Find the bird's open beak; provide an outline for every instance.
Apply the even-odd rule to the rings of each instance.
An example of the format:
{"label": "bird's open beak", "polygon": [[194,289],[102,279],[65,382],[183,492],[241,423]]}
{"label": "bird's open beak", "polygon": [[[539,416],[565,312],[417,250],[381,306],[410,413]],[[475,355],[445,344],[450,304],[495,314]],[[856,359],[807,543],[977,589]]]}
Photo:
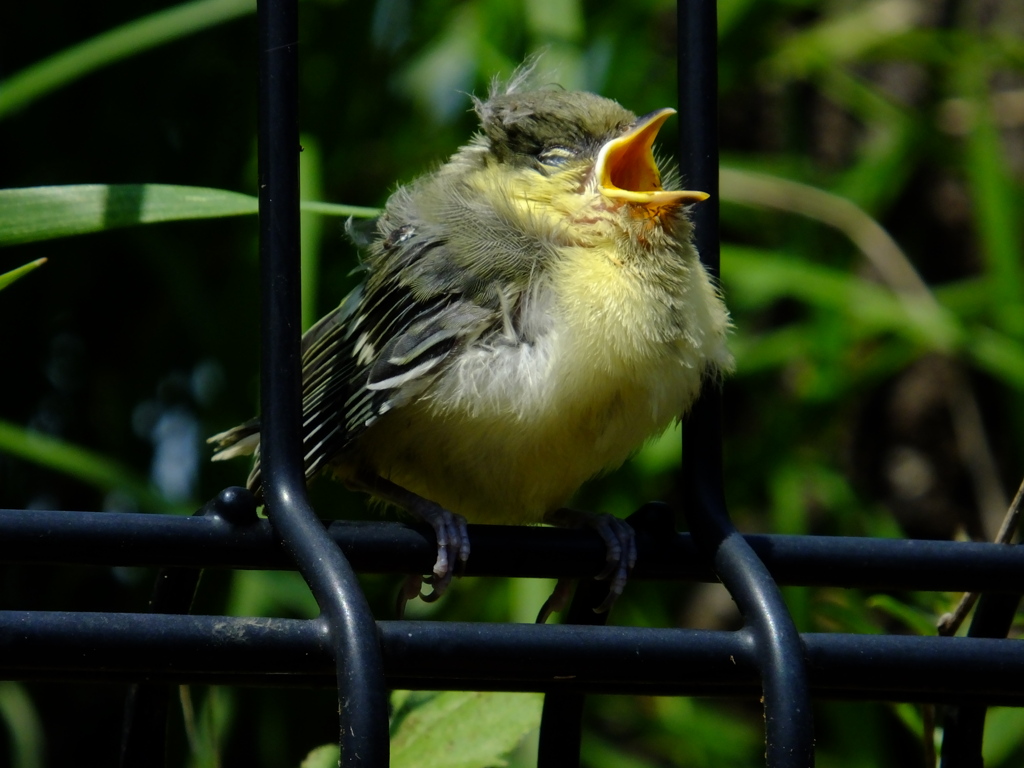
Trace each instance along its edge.
{"label": "bird's open beak", "polygon": [[660,174],[652,153],[653,142],[662,125],[676,110],[666,108],[651,113],[637,120],[636,124],[624,135],[608,141],[599,152],[596,169],[599,190],[605,197],[637,203],[657,206],[701,202],[710,196],[704,192],[683,190],[662,190]]}

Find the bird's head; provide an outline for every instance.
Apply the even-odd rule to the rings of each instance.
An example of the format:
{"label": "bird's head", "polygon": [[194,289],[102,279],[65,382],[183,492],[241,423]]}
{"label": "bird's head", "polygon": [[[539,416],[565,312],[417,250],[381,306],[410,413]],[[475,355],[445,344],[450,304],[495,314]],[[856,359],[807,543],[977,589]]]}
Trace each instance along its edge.
{"label": "bird's head", "polygon": [[[708,198],[704,192],[665,189],[652,147],[661,125],[675,112],[671,109],[661,109],[638,118],[616,102],[587,92],[572,92],[551,88],[524,92],[511,88],[494,93],[487,101],[475,101],[482,131],[469,149],[484,176],[505,194],[532,209],[534,214],[570,222],[568,231],[586,240],[586,230],[596,224],[613,221],[630,230],[658,228],[676,217],[682,207]],[[570,226],[577,221],[582,227]]]}

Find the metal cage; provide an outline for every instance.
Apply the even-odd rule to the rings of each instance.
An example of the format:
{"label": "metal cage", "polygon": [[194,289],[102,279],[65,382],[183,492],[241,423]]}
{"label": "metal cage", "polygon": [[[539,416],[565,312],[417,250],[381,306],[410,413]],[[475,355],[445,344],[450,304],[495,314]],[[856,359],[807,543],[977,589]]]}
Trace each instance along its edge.
{"label": "metal cage", "polygon": [[[254,498],[244,489],[227,488],[190,519],[158,515],[0,510],[0,559],[11,562],[162,566],[152,614],[0,611],[0,671],[6,680],[121,680],[132,685],[124,728],[122,766],[156,766],[162,758],[167,684],[191,682],[288,686],[338,686],[342,765],[379,768],[388,764],[388,688],[536,691],[545,693],[539,759],[541,767],[578,765],[583,699],[590,692],[764,698],[766,763],[772,768],[802,768],[814,764],[813,697],[944,703],[948,705],[942,766],[980,766],[982,729],[987,704],[1024,706],[1024,646],[1005,639],[1024,579],[1024,550],[995,544],[784,536],[741,536],[730,522],[724,502],[718,391],[706,392],[686,423],[684,518],[691,533],[679,533],[672,510],[661,504],[646,505],[629,518],[638,535],[639,559],[632,579],[722,581],[741,610],[745,626],[736,632],[607,627],[589,610],[597,584],[585,580],[563,626],[374,621],[353,572],[423,572],[436,550],[431,533],[395,522],[321,524],[307,500],[299,448],[297,0],[260,0],[260,247],[263,297],[262,370],[263,467],[269,520],[256,518]],[[968,638],[798,634],[780,596],[779,585],[826,585],[894,589],[983,591]],[[696,212],[699,252],[717,274],[716,17],[714,0],[679,2],[681,165],[694,186],[713,194]],[[603,547],[595,535],[576,531],[470,525],[473,553],[467,574],[550,577],[595,575],[603,564]],[[188,615],[200,569],[296,567],[305,577],[322,611],[316,620],[230,618]]]}

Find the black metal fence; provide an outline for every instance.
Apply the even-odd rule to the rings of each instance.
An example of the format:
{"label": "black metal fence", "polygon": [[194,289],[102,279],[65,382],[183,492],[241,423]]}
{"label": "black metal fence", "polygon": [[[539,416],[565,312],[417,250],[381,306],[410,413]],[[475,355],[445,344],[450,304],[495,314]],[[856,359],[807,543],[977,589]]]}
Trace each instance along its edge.
{"label": "black metal fence", "polygon": [[[965,543],[786,536],[741,536],[731,524],[723,501],[718,391],[707,392],[686,422],[684,517],[692,534],[679,533],[672,509],[649,503],[629,518],[638,535],[639,560],[632,579],[722,581],[741,610],[745,626],[736,632],[604,627],[590,610],[598,584],[585,579],[562,626],[373,621],[353,571],[420,573],[430,569],[436,549],[429,531],[387,522],[321,524],[307,500],[299,449],[297,13],[295,0],[260,0],[260,220],[263,303],[263,470],[269,520],[257,518],[252,495],[229,487],[192,517],[57,511],[0,510],[0,561],[162,566],[152,614],[0,611],[0,675],[19,680],[121,680],[133,684],[124,730],[122,766],[153,766],[162,760],[167,684],[192,682],[281,686],[338,686],[343,766],[388,765],[388,688],[535,691],[546,693],[538,764],[563,767],[578,764],[583,698],[593,692],[764,698],[767,765],[775,768],[814,765],[813,697],[947,704],[943,766],[981,766],[982,726],[988,704],[1024,706],[1024,645],[1005,639],[1024,581],[1024,551],[1019,547]],[[780,596],[779,585],[799,585],[984,592],[967,638],[798,634]],[[679,3],[681,162],[688,179],[713,197],[696,211],[700,254],[717,273],[716,22],[713,0]],[[466,575],[552,577],[594,575],[603,567],[604,548],[597,536],[577,531],[470,525],[473,553]],[[201,568],[298,568],[322,608],[314,620],[234,618],[187,615]]]}

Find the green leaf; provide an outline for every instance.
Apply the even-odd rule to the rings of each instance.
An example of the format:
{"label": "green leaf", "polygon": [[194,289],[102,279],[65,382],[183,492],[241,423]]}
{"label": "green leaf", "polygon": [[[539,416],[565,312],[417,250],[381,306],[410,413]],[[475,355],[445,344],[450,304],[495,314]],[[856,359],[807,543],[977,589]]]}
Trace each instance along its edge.
{"label": "green leaf", "polygon": [[17,73],[0,83],[0,118],[25,106],[31,102],[98,69],[141,52],[221,23],[254,12],[256,7],[254,0],[199,0],[157,12],[118,27],[64,50]]}
{"label": "green leaf", "polygon": [[[763,737],[758,727],[749,721],[738,723],[733,712],[715,702],[692,698],[656,697],[647,704],[664,737],[658,740],[665,756],[657,765],[696,766],[749,766],[758,764],[757,756],[764,751]],[[641,768],[645,763],[638,761],[614,762],[605,765]],[[592,753],[588,746],[585,750],[588,765]],[[612,734],[605,732],[603,736],[608,739]]]}
{"label": "green leaf", "polygon": [[966,80],[964,88],[966,93],[985,94],[983,98],[967,99],[971,106],[972,126],[966,137],[965,170],[968,178],[979,238],[986,254],[993,292],[991,307],[1001,330],[1020,339],[1024,337],[1024,254],[1021,247],[1020,204],[1012,175],[1010,160],[995,122],[987,92],[987,83],[991,74],[984,69],[981,62],[985,55],[982,50],[972,49],[965,53],[961,77]]}
{"label": "green leaf", "polygon": [[42,768],[46,763],[46,742],[43,725],[31,697],[20,683],[4,681],[0,683],[0,720],[10,738],[10,750],[11,768]]}
{"label": "green leaf", "polygon": [[583,10],[581,0],[526,0],[524,6],[526,27],[532,35],[541,40],[568,41],[578,42],[583,38],[585,26]]}
{"label": "green leaf", "polygon": [[929,290],[899,245],[880,224],[858,205],[846,198],[819,188],[775,175],[748,171],[735,168],[721,167],[720,172],[721,200],[762,208],[770,208],[803,216],[840,231],[857,247],[879,273],[890,288],[907,294],[928,295]]}
{"label": "green leaf", "polygon": [[315,201],[304,201],[299,204],[302,212],[341,217],[373,218],[381,214],[383,209],[369,207],[355,206]]}
{"label": "green leaf", "polygon": [[986,327],[978,327],[973,333],[967,352],[974,364],[1018,390],[1024,391],[1024,346],[1017,340]]}
{"label": "green leaf", "polygon": [[827,310],[840,313],[855,321],[850,331],[861,336],[889,332],[938,351],[951,351],[964,343],[966,332],[956,317],[937,304],[922,296],[897,294],[883,287],[840,270],[773,252],[735,246],[723,246],[722,257],[725,268],[725,280],[731,296],[740,305],[762,307],[784,297],[797,299]]}
{"label": "green leaf", "polygon": [[[219,686],[209,686],[204,692],[192,686],[184,685],[179,687],[179,698],[191,755],[188,764],[191,768],[220,768],[223,762],[222,753],[224,746],[225,734],[229,733],[237,711],[237,695],[233,689]],[[197,706],[195,702],[201,692],[202,697]]]}
{"label": "green leaf", "polygon": [[[539,694],[492,692],[446,692],[433,695],[400,718],[393,734],[391,749],[391,768],[488,768],[507,764],[503,758],[531,730],[539,725],[543,697]],[[423,697],[411,697],[408,701],[422,702]]]}
{"label": "green leaf", "polygon": [[924,724],[919,707],[920,705],[908,703],[897,703],[893,705],[893,711],[907,729],[909,733],[916,737],[924,732]]}
{"label": "green leaf", "polygon": [[340,751],[338,744],[326,744],[313,749],[300,764],[300,768],[336,768],[339,764]]}
{"label": "green leaf", "polygon": [[122,185],[87,184],[0,190],[0,245],[11,245],[155,222],[252,214],[258,211],[257,198],[239,193],[205,188],[154,184]]}
{"label": "green leaf", "polygon": [[810,341],[812,334],[808,323],[793,323],[779,328],[750,335],[742,329],[738,330],[730,340],[730,347],[737,361],[737,376],[747,376],[757,373],[782,367],[791,363],[795,359],[803,359],[809,355]]}
{"label": "green leaf", "polygon": [[194,510],[176,505],[166,499],[146,480],[137,476],[133,471],[115,461],[54,437],[30,430],[5,421],[0,421],[0,451],[71,476],[83,482],[107,491],[117,490],[134,498],[141,507],[153,511],[188,514]]}
{"label": "green leaf", "polygon": [[595,735],[588,735],[581,746],[581,755],[585,765],[604,766],[613,766],[617,768],[658,768],[665,763],[643,755],[638,755],[618,744]]}
{"label": "green leaf", "polygon": [[866,602],[868,607],[880,610],[899,621],[916,634],[924,636],[933,636],[937,634],[936,622],[937,620],[935,616],[886,594],[877,594],[870,596]]}
{"label": "green leaf", "polygon": [[816,597],[815,610],[816,624],[826,630],[874,635],[881,634],[881,630],[867,613],[865,603],[859,591],[834,588],[819,592]]}
{"label": "green leaf", "polygon": [[[318,318],[317,308],[320,249],[323,229],[321,219],[316,213],[307,210],[302,212],[300,230],[301,315],[301,327],[303,332],[314,324]],[[300,155],[300,198],[322,197],[323,192],[322,175],[323,165],[319,142],[314,136],[304,134],[299,138],[303,149]]]}
{"label": "green leaf", "polygon": [[[156,184],[118,185],[86,184],[7,189],[0,189],[0,246],[18,244],[114,229],[142,224],[257,214],[258,209],[257,197],[231,191],[199,187]],[[371,217],[380,214],[379,209],[315,202],[302,203],[302,210],[325,215]]]}
{"label": "green leaf", "polygon": [[234,616],[253,616],[257,617],[287,615],[297,617],[314,618],[318,613],[317,605],[303,577],[297,571],[283,571],[236,570],[232,574],[232,590],[227,602],[227,614]]}
{"label": "green leaf", "polygon": [[651,440],[640,449],[632,461],[647,475],[654,475],[667,472],[680,465],[682,449],[682,431],[680,422],[676,422],[659,436]]}
{"label": "green leaf", "polygon": [[1018,765],[1021,746],[1021,735],[1024,731],[1024,709],[1005,707],[994,707],[989,710],[985,719],[983,747],[983,765],[996,767]]}
{"label": "green leaf", "polygon": [[884,211],[899,197],[916,168],[927,144],[922,138],[921,126],[910,112],[887,96],[871,83],[842,68],[830,68],[822,79],[822,86],[828,96],[847,109],[864,123],[872,125],[872,129],[859,145],[856,163],[844,171],[832,191],[871,212]]}
{"label": "green leaf", "polygon": [[823,20],[801,32],[790,36],[768,60],[768,70],[778,77],[807,77],[812,73],[863,57],[865,53],[903,34],[912,31],[916,24],[920,13],[916,5],[908,0],[874,0],[870,2],[853,4],[849,12],[824,16]]}
{"label": "green leaf", "polygon": [[25,275],[32,271],[47,261],[44,257],[36,260],[8,272],[0,274],[0,291]]}

